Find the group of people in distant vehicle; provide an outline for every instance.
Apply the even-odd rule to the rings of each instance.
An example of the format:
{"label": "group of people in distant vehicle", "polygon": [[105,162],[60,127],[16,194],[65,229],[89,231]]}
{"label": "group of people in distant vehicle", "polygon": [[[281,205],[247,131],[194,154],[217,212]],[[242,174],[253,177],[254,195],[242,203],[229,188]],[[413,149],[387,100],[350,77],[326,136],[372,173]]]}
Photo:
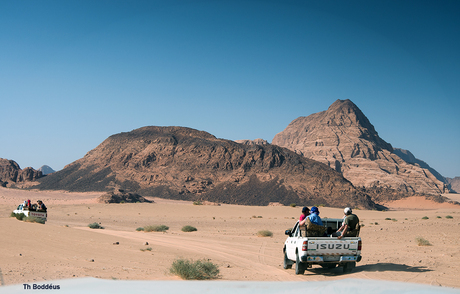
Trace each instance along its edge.
{"label": "group of people in distant vehicle", "polygon": [[25,201],[24,201],[23,205],[23,209],[33,210],[40,211],[47,211],[47,208],[44,203],[40,200],[37,201],[37,204],[33,204],[32,206],[30,199]]}
{"label": "group of people in distant vehicle", "polygon": [[[307,206],[302,208],[302,213],[299,219],[299,226],[307,228],[307,237],[309,231],[319,235],[326,234],[326,229],[323,225],[323,223],[319,215],[319,209],[314,205],[310,210]],[[356,237],[359,233],[359,219],[357,215],[352,213],[352,209],[349,207],[344,208],[344,216],[342,220],[342,224],[340,228],[338,228],[336,232],[331,232],[330,236],[340,239],[344,237]]]}

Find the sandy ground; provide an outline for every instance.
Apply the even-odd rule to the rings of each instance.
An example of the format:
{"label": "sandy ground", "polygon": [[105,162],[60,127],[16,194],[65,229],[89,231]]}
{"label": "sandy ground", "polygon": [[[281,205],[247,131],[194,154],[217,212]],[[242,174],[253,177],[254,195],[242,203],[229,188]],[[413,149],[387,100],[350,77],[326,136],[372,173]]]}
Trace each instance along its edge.
{"label": "sandy ground", "polygon": [[[98,204],[95,200],[102,193],[37,192],[0,188],[0,224],[2,235],[0,242],[0,282],[4,285],[41,282],[45,281],[81,277],[124,280],[180,280],[169,273],[169,268],[176,258],[207,259],[220,267],[221,280],[256,281],[326,281],[352,278],[357,279],[388,280],[460,288],[459,272],[460,250],[460,206],[430,202],[418,197],[385,204],[392,209],[387,212],[355,210],[364,225],[361,231],[363,241],[362,260],[351,274],[343,274],[341,268],[326,270],[315,266],[303,275],[295,275],[293,269],[287,270],[282,269],[284,234],[285,230],[292,227],[300,213],[300,208],[276,206],[262,207],[227,205],[216,206],[206,205],[194,205],[190,202],[185,202],[157,199],[151,204]],[[9,217],[12,210],[26,199],[43,200],[48,207],[48,220],[46,224],[26,223]],[[139,227],[164,224],[170,227],[166,233],[147,233],[135,231]],[[321,207],[321,217],[342,217],[342,209]],[[419,246],[415,240],[419,237],[429,240],[432,246]],[[187,233],[180,231],[184,225],[195,226],[199,231]],[[273,237],[256,237],[259,230],[271,230]],[[104,230],[94,230],[87,227],[92,222],[102,223]]]}

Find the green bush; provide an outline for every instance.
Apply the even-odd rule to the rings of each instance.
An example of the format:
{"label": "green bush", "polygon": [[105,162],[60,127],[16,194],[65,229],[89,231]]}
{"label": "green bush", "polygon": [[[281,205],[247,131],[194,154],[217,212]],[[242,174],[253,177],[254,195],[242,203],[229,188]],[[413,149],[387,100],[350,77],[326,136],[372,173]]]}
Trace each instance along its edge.
{"label": "green bush", "polygon": [[168,228],[170,227],[163,225],[152,225],[150,226],[145,226],[144,229],[145,232],[164,232],[170,229]]}
{"label": "green bush", "polygon": [[425,216],[421,218],[424,220],[429,219],[429,217]]}
{"label": "green bush", "polygon": [[197,231],[197,228],[194,227],[189,225],[184,226],[181,230],[184,232],[190,232]]}
{"label": "green bush", "polygon": [[96,222],[92,223],[87,226],[92,229],[104,229],[104,227],[100,226],[101,225]]}
{"label": "green bush", "polygon": [[193,205],[203,205],[201,201],[199,200],[197,200],[193,202]]}
{"label": "green bush", "polygon": [[416,239],[418,246],[431,246],[430,242],[427,240],[421,237],[417,237]]}
{"label": "green bush", "polygon": [[446,218],[449,219],[453,219],[453,218],[451,215],[447,215]]}
{"label": "green bush", "polygon": [[24,213],[16,213],[12,212],[10,216],[13,217],[14,217],[19,220],[22,220],[26,217]]}
{"label": "green bush", "polygon": [[272,237],[273,235],[274,234],[270,231],[266,230],[262,230],[258,232],[257,235],[259,237]]}
{"label": "green bush", "polygon": [[152,248],[150,247],[148,247],[144,249],[140,249],[142,252],[147,251],[152,251]]}
{"label": "green bush", "polygon": [[292,207],[296,207],[296,203],[291,203],[290,206]]}
{"label": "green bush", "polygon": [[26,222],[32,222],[36,223],[45,224],[45,220],[42,218],[31,216],[29,217],[23,217],[23,219],[22,220]]}
{"label": "green bush", "polygon": [[144,228],[143,227],[140,227],[136,228],[136,231],[144,231]]}
{"label": "green bush", "polygon": [[392,219],[388,217],[386,218],[384,219],[386,220],[390,220]]}
{"label": "green bush", "polygon": [[213,279],[218,278],[219,271],[218,266],[208,261],[202,261],[198,260],[194,262],[195,261],[184,259],[176,259],[173,263],[170,269],[170,273],[180,276],[182,279],[191,280],[198,280]]}

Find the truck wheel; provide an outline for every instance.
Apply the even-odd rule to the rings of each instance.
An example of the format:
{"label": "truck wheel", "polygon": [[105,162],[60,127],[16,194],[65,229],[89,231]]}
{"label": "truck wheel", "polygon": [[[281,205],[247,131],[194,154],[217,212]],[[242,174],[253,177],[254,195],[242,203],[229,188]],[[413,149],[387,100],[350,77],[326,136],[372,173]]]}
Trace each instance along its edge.
{"label": "truck wheel", "polygon": [[354,262],[347,262],[349,263],[345,263],[343,267],[343,273],[351,273],[353,269],[354,267],[355,269],[356,263]]}
{"label": "truck wheel", "polygon": [[300,261],[298,253],[296,253],[296,258],[295,273],[296,275],[303,274],[304,274],[306,267],[306,265],[305,265]]}
{"label": "truck wheel", "polygon": [[292,263],[293,265],[292,261],[287,258],[287,256],[286,252],[284,252],[284,256],[283,267],[285,269],[291,269],[292,267]]}

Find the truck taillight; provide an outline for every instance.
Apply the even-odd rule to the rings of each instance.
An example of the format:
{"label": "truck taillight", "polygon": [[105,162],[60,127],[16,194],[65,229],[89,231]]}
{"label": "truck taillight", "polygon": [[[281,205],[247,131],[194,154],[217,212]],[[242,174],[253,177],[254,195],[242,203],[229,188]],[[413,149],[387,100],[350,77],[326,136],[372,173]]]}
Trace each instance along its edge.
{"label": "truck taillight", "polygon": [[358,242],[358,251],[361,251],[362,246],[362,242],[360,239]]}
{"label": "truck taillight", "polygon": [[302,247],[302,251],[307,251],[308,247],[308,241],[304,241]]}

